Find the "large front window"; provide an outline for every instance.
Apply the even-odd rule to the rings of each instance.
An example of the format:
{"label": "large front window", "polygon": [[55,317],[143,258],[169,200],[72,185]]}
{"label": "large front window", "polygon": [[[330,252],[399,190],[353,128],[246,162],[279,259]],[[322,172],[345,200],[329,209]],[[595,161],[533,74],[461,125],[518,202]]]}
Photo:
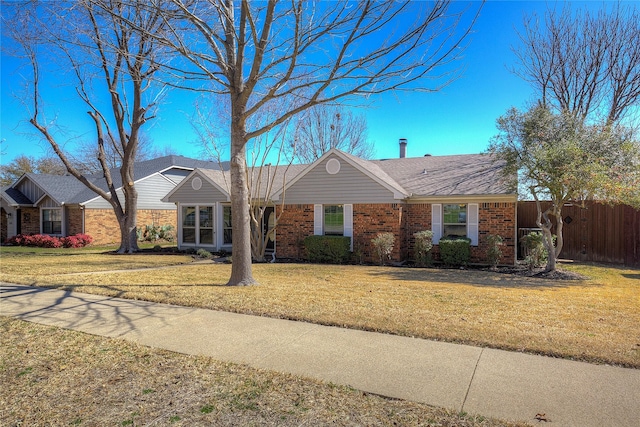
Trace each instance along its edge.
{"label": "large front window", "polygon": [[55,234],[59,235],[62,234],[62,214],[61,209],[42,209],[42,226],[43,234]]}
{"label": "large front window", "polygon": [[336,235],[340,236],[344,235],[344,218],[343,205],[324,205],[324,235]]}
{"label": "large front window", "polygon": [[445,204],[443,207],[443,237],[463,237],[467,236],[467,204]]}
{"label": "large front window", "polygon": [[196,245],[214,245],[214,213],[213,206],[182,206],[182,243]]}

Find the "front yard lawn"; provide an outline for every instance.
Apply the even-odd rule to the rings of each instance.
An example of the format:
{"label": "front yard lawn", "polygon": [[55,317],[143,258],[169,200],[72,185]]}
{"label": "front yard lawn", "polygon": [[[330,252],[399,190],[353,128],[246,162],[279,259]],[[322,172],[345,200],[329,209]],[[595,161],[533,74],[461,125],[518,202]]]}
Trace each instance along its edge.
{"label": "front yard lawn", "polygon": [[[24,255],[13,248],[2,248],[2,281],[105,295],[306,321],[316,323],[541,354],[598,363],[605,363],[640,368],[640,270],[582,264],[561,264],[562,268],[590,277],[583,281],[557,281],[476,270],[457,270],[299,264],[254,264],[254,275],[261,285],[250,287],[225,287],[231,266],[222,264],[183,264],[167,269],[129,272],[78,274],[83,271],[138,268],[142,265],[152,266],[173,265],[188,261],[187,256],[143,254],[131,256],[117,256],[70,250],[52,250]],[[30,268],[45,264],[48,268]],[[76,274],[65,276],[66,270]]]}

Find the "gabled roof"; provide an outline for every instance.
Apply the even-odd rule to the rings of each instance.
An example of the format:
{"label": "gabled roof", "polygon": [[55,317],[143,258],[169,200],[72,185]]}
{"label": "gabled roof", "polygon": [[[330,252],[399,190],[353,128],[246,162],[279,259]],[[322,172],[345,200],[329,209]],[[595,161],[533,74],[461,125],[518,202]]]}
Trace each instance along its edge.
{"label": "gabled roof", "polygon": [[33,205],[32,201],[17,189],[11,187],[7,187],[2,190],[1,195],[10,205],[15,207],[20,206],[29,205]]}
{"label": "gabled roof", "polygon": [[[358,157],[337,149],[333,148],[324,154],[312,164],[302,165],[291,165],[304,168],[295,169],[298,173],[291,178],[289,178],[284,191],[288,188],[293,185],[299,180],[327,158],[336,155],[352,165],[357,169],[374,181],[387,188],[393,193],[395,198],[400,199],[407,198],[410,194],[403,188],[384,171],[379,166],[372,162]],[[276,192],[275,197],[278,198],[283,191],[282,189]]]}
{"label": "gabled roof", "polygon": [[[282,192],[293,185],[327,158],[331,156],[337,156],[348,162],[371,179],[393,192],[396,199],[414,200],[456,197],[479,196],[516,197],[516,192],[510,188],[501,175],[505,162],[496,161],[488,154],[453,155],[447,156],[429,156],[414,158],[402,158],[383,160],[366,160],[332,148],[312,164],[298,164],[286,166],[269,166],[254,169],[249,177],[255,181],[260,171],[264,174],[258,196],[264,198],[267,191],[268,176],[274,178],[271,188],[272,200],[278,200]],[[200,169],[198,171],[228,196],[230,179],[228,171]],[[179,186],[169,194],[178,190]]]}
{"label": "gabled roof", "polygon": [[[74,177],[69,175],[51,175],[45,174],[27,173],[21,179],[25,178],[30,180],[40,187],[47,195],[60,205],[68,203],[72,200],[75,195],[85,190],[86,186]],[[33,200],[34,205],[39,200]]]}
{"label": "gabled roof", "polygon": [[[31,200],[15,188],[24,180],[29,180],[36,184],[43,192],[59,204],[82,204],[94,199],[99,196],[74,177],[69,175],[55,175],[26,173],[11,186],[3,191],[3,197],[13,200],[18,205],[35,205],[38,200]],[[228,168],[228,162],[218,163],[189,158],[182,156],[171,155],[135,163],[135,176],[136,182],[158,173],[162,173],[172,169],[192,170],[199,168],[218,169],[222,166]],[[102,189],[109,191],[102,173],[96,173],[85,177],[90,181]],[[117,189],[121,187],[121,176],[118,168],[113,168],[110,173]]]}
{"label": "gabled roof", "polygon": [[[257,193],[252,193],[253,198],[263,199],[269,195],[274,195],[280,191],[286,183],[298,176],[309,165],[294,164],[289,165],[269,166],[250,168],[249,179],[251,184],[255,183],[260,185]],[[182,182],[186,184],[193,175],[199,175],[203,177],[222,193],[230,198],[230,172],[227,170],[196,169]],[[166,201],[184,184],[180,184],[162,199]],[[252,189],[255,186],[251,185]]]}

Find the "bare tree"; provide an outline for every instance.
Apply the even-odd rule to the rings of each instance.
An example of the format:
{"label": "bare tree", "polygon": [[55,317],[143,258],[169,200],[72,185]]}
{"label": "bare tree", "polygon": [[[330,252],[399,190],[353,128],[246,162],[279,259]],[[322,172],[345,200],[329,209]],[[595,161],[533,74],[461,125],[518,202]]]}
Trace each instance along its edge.
{"label": "bare tree", "polygon": [[[172,8],[163,10],[166,16],[183,18],[183,24],[172,27],[178,41],[165,40],[189,62],[194,73],[186,78],[206,78],[207,84],[198,88],[228,96],[231,111],[230,130],[230,182],[233,219],[233,261],[229,285],[247,285],[255,283],[252,273],[251,258],[250,198],[246,162],[248,142],[282,124],[295,115],[319,104],[332,103],[347,97],[363,97],[400,89],[435,91],[458,76],[454,63],[477,14],[466,15],[469,7],[479,9],[481,5],[465,5],[449,1],[417,2],[346,1],[312,2],[298,0],[261,2],[222,0],[172,0]],[[251,117],[274,105],[287,107],[265,121],[250,121]]]}
{"label": "bare tree", "polygon": [[297,123],[296,132],[293,136],[294,141],[291,145],[292,157],[303,163],[312,163],[332,148],[336,148],[362,158],[369,159],[373,157],[375,152],[373,144],[367,138],[367,123],[364,115],[356,115],[351,111],[339,106],[320,104],[305,111],[296,118]]}
{"label": "bare tree", "polygon": [[[160,91],[155,87],[153,79],[163,59],[151,34],[163,34],[166,17],[161,18],[156,10],[144,8],[138,3],[126,4],[118,0],[79,0],[74,2],[30,2],[32,7],[25,4],[3,6],[3,18],[13,32],[12,37],[22,48],[31,68],[30,122],[50,145],[65,166],[68,172],[111,204],[120,227],[121,237],[119,253],[132,253],[138,250],[136,235],[137,207],[137,192],[134,185],[134,162],[137,156],[141,129],[152,117]],[[56,131],[56,120],[45,114],[42,85],[42,75],[55,71],[43,68],[50,63],[71,71],[77,97],[85,104],[96,131],[97,158],[106,182],[106,189],[87,179],[74,163],[73,156],[64,149],[65,142]],[[119,166],[119,183],[111,173],[111,165],[107,158],[107,144],[111,144],[122,160]],[[118,186],[122,189],[124,201],[118,194]],[[7,13],[7,7],[12,7],[11,14]],[[102,100],[99,95],[107,96]]]}
{"label": "bare tree", "polygon": [[572,11],[570,5],[566,5],[559,11],[554,8],[546,11],[543,19],[534,14],[525,18],[523,31],[520,35],[521,47],[513,47],[520,62],[514,71],[532,84],[544,105],[554,108],[559,112],[568,111],[593,121],[603,121],[610,125],[626,118],[628,125],[633,123],[633,118],[627,117],[640,102],[640,14],[635,6],[616,3],[612,7],[605,4],[596,13],[580,10]]}
{"label": "bare tree", "polygon": [[36,173],[56,175],[65,175],[67,171],[63,163],[56,157],[48,157],[36,158],[32,156],[21,155],[17,157],[11,162],[5,165],[0,165],[0,185],[5,186],[10,185],[26,173]]}

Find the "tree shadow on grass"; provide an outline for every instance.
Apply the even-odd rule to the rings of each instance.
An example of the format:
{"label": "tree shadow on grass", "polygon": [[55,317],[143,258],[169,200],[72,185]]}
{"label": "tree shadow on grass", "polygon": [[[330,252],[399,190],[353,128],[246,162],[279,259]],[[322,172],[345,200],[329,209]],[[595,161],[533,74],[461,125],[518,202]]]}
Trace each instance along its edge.
{"label": "tree shadow on grass", "polygon": [[509,288],[539,289],[568,288],[572,287],[603,286],[591,283],[584,280],[563,280],[515,274],[486,271],[477,269],[449,269],[427,268],[388,268],[383,270],[373,271],[368,274],[375,276],[386,276],[393,280],[421,282],[432,282],[454,284],[461,284],[482,287]]}

